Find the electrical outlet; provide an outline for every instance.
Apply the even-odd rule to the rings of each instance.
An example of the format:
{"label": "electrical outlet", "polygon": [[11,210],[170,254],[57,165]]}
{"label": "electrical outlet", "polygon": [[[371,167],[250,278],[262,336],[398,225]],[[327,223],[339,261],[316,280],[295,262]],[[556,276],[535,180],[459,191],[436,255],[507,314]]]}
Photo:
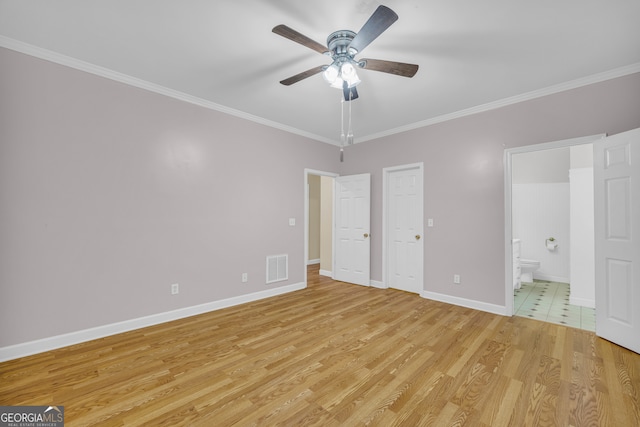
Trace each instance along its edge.
{"label": "electrical outlet", "polygon": [[241,279],[243,283],[249,282],[248,281],[248,273],[242,273],[242,275]]}
{"label": "electrical outlet", "polygon": [[179,294],[179,284],[177,283],[171,285],[171,294],[174,295]]}
{"label": "electrical outlet", "polygon": [[459,284],[461,283],[461,279],[460,275],[456,274],[455,274],[453,278],[453,283],[455,284]]}

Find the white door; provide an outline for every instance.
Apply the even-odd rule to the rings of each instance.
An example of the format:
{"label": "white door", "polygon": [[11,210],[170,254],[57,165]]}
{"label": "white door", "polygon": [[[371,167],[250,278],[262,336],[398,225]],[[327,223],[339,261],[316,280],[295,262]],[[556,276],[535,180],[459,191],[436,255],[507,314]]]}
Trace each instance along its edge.
{"label": "white door", "polygon": [[370,174],[359,174],[361,175],[341,176],[335,178],[334,228],[335,232],[334,241],[334,258],[333,279],[366,286],[370,286]]}
{"label": "white door", "polygon": [[595,272],[596,276],[596,335],[634,351],[640,354],[640,128],[635,130],[612,136],[595,142],[594,149],[595,240],[596,244]]}
{"label": "white door", "polygon": [[386,192],[384,197],[386,212],[385,219],[386,239],[386,274],[387,286],[397,289],[415,293],[420,293],[423,289],[423,176],[422,164],[388,168],[384,170]]}

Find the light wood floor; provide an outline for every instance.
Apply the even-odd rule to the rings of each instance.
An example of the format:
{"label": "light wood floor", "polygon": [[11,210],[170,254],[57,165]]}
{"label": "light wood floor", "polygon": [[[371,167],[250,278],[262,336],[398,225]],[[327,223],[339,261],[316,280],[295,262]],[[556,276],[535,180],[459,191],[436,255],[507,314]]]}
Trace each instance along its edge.
{"label": "light wood floor", "polygon": [[312,267],[307,289],[284,295],[0,364],[0,405],[64,405],[67,426],[105,425],[196,426],[308,425],[329,426],[373,425],[538,426],[640,426],[640,356],[596,337],[594,333],[524,318],[509,318],[426,300],[400,291],[360,287],[323,278]]}

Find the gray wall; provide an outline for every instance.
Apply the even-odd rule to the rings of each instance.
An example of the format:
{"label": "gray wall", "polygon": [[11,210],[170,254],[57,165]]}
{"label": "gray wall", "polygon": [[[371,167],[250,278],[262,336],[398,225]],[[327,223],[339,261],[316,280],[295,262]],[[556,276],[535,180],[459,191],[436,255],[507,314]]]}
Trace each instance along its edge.
{"label": "gray wall", "polygon": [[545,183],[569,183],[569,177],[568,173],[570,164],[570,149],[568,147],[524,153],[519,153],[512,156],[512,184]]}
{"label": "gray wall", "polygon": [[[425,217],[435,218],[435,226],[425,232],[425,290],[504,305],[504,281],[503,148],[606,132],[616,133],[640,126],[640,75],[637,74],[348,147],[343,165],[338,162],[337,148],[0,48],[0,319],[0,347],[7,346],[265,290],[265,255],[289,253],[289,280],[276,286],[300,283],[304,277],[304,168],[347,174],[365,172],[372,173],[372,279],[381,280],[382,167],[425,162]],[[181,294],[170,296],[170,283],[180,283]],[[450,284],[454,272],[462,275],[461,285]],[[241,272],[249,272],[249,283],[240,283]],[[295,227],[288,226],[290,216],[298,219]]]}
{"label": "gray wall", "polygon": [[[14,52],[0,48],[0,323],[0,347],[16,344],[297,283],[304,281],[304,167],[336,172],[339,164],[335,147]],[[289,253],[289,281],[265,286],[265,256]],[[180,283],[180,295],[170,295],[170,284]],[[249,283],[241,283],[241,273],[248,272]],[[290,217],[297,219],[295,228],[287,224]]]}
{"label": "gray wall", "polygon": [[[372,173],[372,264],[371,279],[382,280],[382,168],[424,161],[424,216],[434,219],[434,228],[425,228],[425,262],[424,270],[425,290],[498,305],[505,305],[503,153],[503,149],[603,133],[613,134],[640,127],[640,73],[631,75],[414,130],[353,146],[346,151],[342,174]],[[453,285],[453,274],[461,274],[461,284]]]}
{"label": "gray wall", "polygon": [[314,175],[308,175],[308,182],[309,188],[308,193],[309,197],[308,216],[308,257],[307,261],[319,261],[321,256],[321,181],[320,176]]}

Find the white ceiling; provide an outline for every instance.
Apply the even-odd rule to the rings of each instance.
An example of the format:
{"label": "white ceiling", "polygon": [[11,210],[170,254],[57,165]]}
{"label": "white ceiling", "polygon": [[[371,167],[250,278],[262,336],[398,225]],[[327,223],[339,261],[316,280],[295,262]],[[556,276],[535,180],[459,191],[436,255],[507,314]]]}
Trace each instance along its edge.
{"label": "white ceiling", "polygon": [[[330,63],[329,58],[270,32],[275,25],[284,24],[325,45],[328,34],[341,29],[359,30],[380,3],[368,0],[333,0],[311,1],[289,0],[32,0],[28,1],[0,0],[0,45],[204,104],[329,143],[339,144],[340,127],[340,91],[329,87],[319,74],[288,87],[278,81],[313,67]],[[364,141],[486,108],[612,77],[640,71],[640,1],[636,0],[433,0],[427,1],[387,0],[383,3],[399,14],[399,20],[357,56],[418,64],[421,68],[412,79],[361,69],[358,100],[352,102],[355,141]]]}

